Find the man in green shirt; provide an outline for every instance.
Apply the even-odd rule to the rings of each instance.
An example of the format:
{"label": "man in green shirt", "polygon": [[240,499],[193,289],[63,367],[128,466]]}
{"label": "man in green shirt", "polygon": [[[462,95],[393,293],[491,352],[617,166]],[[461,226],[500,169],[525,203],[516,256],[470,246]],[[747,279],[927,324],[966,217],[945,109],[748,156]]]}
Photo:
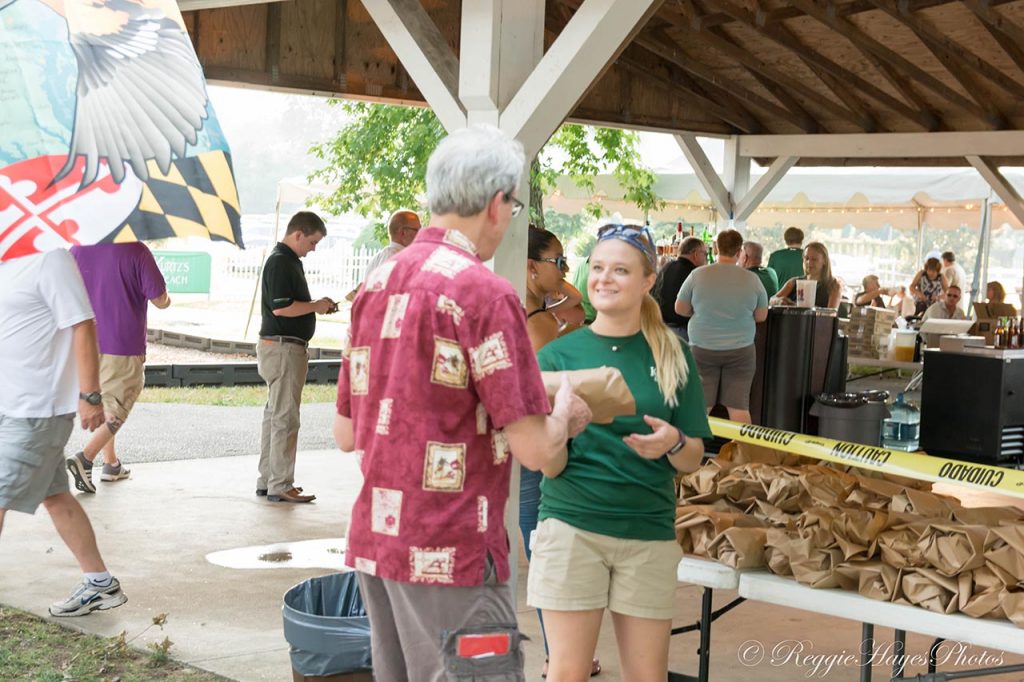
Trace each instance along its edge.
{"label": "man in green shirt", "polygon": [[799,278],[804,276],[803,265],[803,253],[802,244],[804,240],[804,232],[798,228],[792,226],[786,229],[783,236],[786,248],[777,250],[771,253],[768,263],[768,267],[776,271],[779,285],[782,286],[792,278]]}
{"label": "man in green shirt", "polygon": [[738,265],[754,273],[760,279],[768,297],[774,296],[781,286],[775,270],[770,267],[765,267],[761,265],[763,257],[763,247],[759,242],[747,241],[742,244]]}

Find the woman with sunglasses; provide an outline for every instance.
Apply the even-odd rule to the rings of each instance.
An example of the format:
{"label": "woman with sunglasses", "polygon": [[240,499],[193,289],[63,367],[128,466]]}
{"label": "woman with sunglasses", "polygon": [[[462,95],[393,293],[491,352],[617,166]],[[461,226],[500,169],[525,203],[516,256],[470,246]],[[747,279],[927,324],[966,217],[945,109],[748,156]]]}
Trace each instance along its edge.
{"label": "woman with sunglasses", "polygon": [[[579,292],[565,281],[565,275],[569,270],[561,243],[553,233],[530,224],[528,246],[526,308],[527,312],[527,330],[534,352],[538,351],[561,334],[578,328],[582,322],[582,315],[576,325],[564,324],[554,310],[568,311],[575,307],[581,313]],[[527,561],[531,559],[530,538],[537,524],[542,473],[520,468],[520,495],[519,522]],[[591,675],[597,675],[602,670],[599,661],[595,658],[592,663]],[[543,618],[538,610],[546,654],[547,646]],[[547,677],[547,662],[541,676]]]}
{"label": "woman with sunglasses", "polygon": [[669,638],[673,613],[677,565],[682,553],[674,534],[674,476],[698,468],[704,451],[702,439],[711,437],[695,363],[684,343],[662,322],[659,306],[649,293],[656,279],[656,250],[648,229],[608,224],[601,229],[590,260],[588,291],[597,316],[592,325],[549,343],[537,354],[541,370],[560,371],[611,366],[620,370],[637,404],[636,415],[616,418],[611,424],[590,424],[568,444],[566,460],[544,471],[539,525],[534,536],[527,603],[542,610],[550,651],[549,680],[585,680],[590,672],[604,610],[611,611],[620,653],[623,680],[664,680],[667,676]]}
{"label": "woman with sunglasses", "polygon": [[581,298],[579,292],[564,280],[569,268],[561,243],[553,233],[530,225],[528,247],[526,307],[527,311],[527,330],[535,352],[560,335],[578,328],[579,324],[572,322],[581,315],[574,315],[573,309],[579,307]]}

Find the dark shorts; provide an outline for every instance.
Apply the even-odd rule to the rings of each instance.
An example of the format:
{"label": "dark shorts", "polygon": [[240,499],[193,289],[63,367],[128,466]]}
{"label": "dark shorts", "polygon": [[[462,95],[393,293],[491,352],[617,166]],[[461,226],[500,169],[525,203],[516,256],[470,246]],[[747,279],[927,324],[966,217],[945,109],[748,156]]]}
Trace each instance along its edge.
{"label": "dark shorts", "polygon": [[752,383],[756,368],[756,347],[752,344],[739,349],[719,351],[709,350],[691,346],[691,350],[699,372],[703,387],[706,405],[709,409],[717,404],[739,410],[748,410]]}

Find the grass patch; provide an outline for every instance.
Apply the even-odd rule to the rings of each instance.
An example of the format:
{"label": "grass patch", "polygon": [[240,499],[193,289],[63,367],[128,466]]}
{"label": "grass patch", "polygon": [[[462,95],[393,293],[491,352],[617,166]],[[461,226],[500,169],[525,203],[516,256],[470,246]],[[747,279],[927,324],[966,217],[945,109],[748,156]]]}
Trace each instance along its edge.
{"label": "grass patch", "polygon": [[[167,653],[173,644],[165,637],[163,642],[151,646],[148,653],[131,648],[125,634],[107,639],[77,632],[24,612],[0,606],[0,680],[30,680],[42,682],[121,680],[126,681],[156,680],[202,682],[222,681],[228,679],[171,660]],[[153,626],[162,626],[165,616],[154,620]]]}
{"label": "grass patch", "polygon": [[[233,387],[213,386],[179,387],[145,387],[140,396],[139,402],[160,403],[179,403],[201,405],[236,406],[260,406],[266,404],[267,390],[265,385],[234,386]],[[303,389],[302,403],[332,403],[336,401],[337,389],[335,385],[307,384]]]}

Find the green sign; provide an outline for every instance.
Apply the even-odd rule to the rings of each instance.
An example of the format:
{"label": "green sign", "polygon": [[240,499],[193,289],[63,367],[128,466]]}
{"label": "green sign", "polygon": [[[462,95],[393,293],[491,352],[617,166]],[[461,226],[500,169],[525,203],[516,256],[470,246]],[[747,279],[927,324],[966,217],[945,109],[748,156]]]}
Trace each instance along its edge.
{"label": "green sign", "polygon": [[209,293],[211,278],[211,255],[204,252],[188,252],[158,251],[153,253],[158,266],[164,277],[168,293]]}

